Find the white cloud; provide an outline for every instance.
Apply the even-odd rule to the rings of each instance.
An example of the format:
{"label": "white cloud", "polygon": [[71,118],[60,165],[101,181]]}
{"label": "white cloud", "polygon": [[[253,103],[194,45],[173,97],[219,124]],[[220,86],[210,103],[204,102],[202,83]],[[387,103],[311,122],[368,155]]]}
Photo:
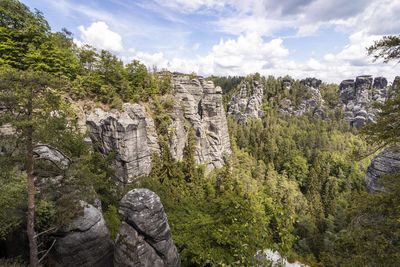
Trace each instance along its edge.
{"label": "white cloud", "polygon": [[103,21],[99,21],[91,24],[90,26],[86,28],[82,25],[78,27],[80,34],[80,40],[74,41],[77,43],[82,43],[89,44],[99,49],[110,50],[116,52],[122,51],[123,48],[121,36],[117,33],[110,30],[107,24]]}

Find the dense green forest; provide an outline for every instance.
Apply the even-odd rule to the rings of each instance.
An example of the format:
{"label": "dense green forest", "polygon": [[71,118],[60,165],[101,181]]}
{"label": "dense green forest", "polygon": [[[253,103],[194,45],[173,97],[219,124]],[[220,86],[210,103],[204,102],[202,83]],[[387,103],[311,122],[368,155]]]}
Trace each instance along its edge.
{"label": "dense green forest", "polygon": [[[393,100],[383,110],[393,115],[389,122],[383,114],[377,124],[365,129],[361,133],[349,127],[342,115],[333,110],[338,102],[338,86],[330,84],[321,85],[322,94],[332,111],[329,120],[321,120],[308,115],[298,117],[279,114],[277,102],[284,97],[290,97],[294,103],[305,93],[297,80],[291,92],[281,91],[281,78],[265,77],[256,74],[246,77],[208,77],[223,88],[225,105],[243,81],[259,80],[265,87],[265,116],[260,120],[251,120],[240,124],[228,117],[230,139],[233,152],[222,168],[207,173],[204,166],[196,166],[194,158],[194,132],[189,136],[183,161],[174,160],[168,148],[168,130],[171,120],[167,112],[171,105],[165,95],[171,94],[171,74],[150,70],[136,59],[127,65],[111,53],[88,46],[77,47],[73,42],[71,33],[65,29],[60,32],[52,32],[46,20],[39,11],[33,12],[16,0],[2,0],[0,6],[0,125],[9,124],[15,129],[13,136],[0,139],[0,257],[12,257],[0,261],[0,265],[15,263],[23,265],[29,262],[28,244],[24,236],[25,247],[17,249],[18,255],[5,247],[16,234],[25,231],[27,222],[26,211],[35,212],[34,227],[38,233],[69,222],[79,211],[78,200],[92,201],[100,197],[108,227],[114,238],[119,229],[120,219],[117,210],[119,201],[126,191],[135,187],[146,187],[157,193],[163,202],[183,266],[255,266],[257,262],[255,256],[259,250],[270,248],[279,252],[290,260],[298,260],[311,266],[398,266],[400,259],[400,177],[387,177],[385,181],[388,191],[371,194],[365,191],[364,182],[365,172],[375,149],[383,144],[399,144],[399,128],[387,132],[385,127],[394,121],[398,122],[398,99]],[[157,110],[155,120],[161,151],[161,155],[154,155],[152,173],[147,177],[143,177],[135,184],[122,187],[115,183],[115,174],[109,166],[110,157],[105,157],[83,141],[86,135],[78,130],[73,102],[84,101],[106,108],[120,108],[123,102],[146,102]],[[49,144],[64,152],[72,161],[72,166],[67,171],[35,163],[33,171],[27,170],[30,146],[38,143]],[[66,178],[59,194],[54,194],[54,188],[45,188],[28,202],[29,176],[33,174],[40,179],[62,175]],[[44,233],[36,242],[47,248],[51,242],[49,236]],[[53,110],[59,110],[57,117],[51,115]]]}

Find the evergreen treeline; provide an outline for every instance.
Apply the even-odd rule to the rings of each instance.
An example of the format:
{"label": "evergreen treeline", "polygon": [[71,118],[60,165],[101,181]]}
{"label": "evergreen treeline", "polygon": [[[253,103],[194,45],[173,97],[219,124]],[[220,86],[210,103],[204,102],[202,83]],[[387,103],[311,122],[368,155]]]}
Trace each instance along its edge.
{"label": "evergreen treeline", "polygon": [[[283,91],[281,80],[256,74],[248,77],[210,77],[217,85],[221,85],[225,94],[224,101],[228,101],[243,81],[259,80],[265,84],[265,115],[262,120],[250,120],[244,124],[239,124],[229,117],[229,129],[233,153],[226,161],[225,167],[210,172],[195,164],[194,132],[190,131],[183,162],[174,160],[168,148],[168,129],[171,119],[168,115],[171,104],[168,97],[157,97],[170,94],[170,75],[149,70],[137,60],[125,65],[114,55],[107,51],[99,51],[89,46],[77,47],[72,41],[71,33],[66,30],[54,34],[40,11],[33,12],[16,0],[2,0],[0,4],[0,125],[7,123],[16,130],[13,135],[0,139],[0,257],[18,257],[11,260],[0,260],[0,264],[13,261],[23,264],[29,261],[28,247],[15,249],[5,246],[25,229],[26,223],[34,221],[33,229],[37,234],[69,223],[79,211],[78,200],[91,202],[98,197],[102,202],[107,225],[114,238],[118,231],[120,222],[117,210],[119,200],[129,188],[116,185],[113,170],[109,167],[112,156],[105,157],[84,142],[84,135],[79,133],[70,103],[71,99],[99,102],[112,107],[119,107],[123,101],[151,101],[162,154],[153,156],[153,169],[149,177],[142,177],[135,186],[147,187],[159,194],[165,207],[176,244],[184,266],[253,266],[258,264],[256,255],[261,249],[272,248],[292,260],[300,260],[312,266],[396,266],[400,260],[400,177],[389,177],[385,179],[386,192],[370,194],[364,191],[364,174],[370,159],[363,156],[372,148],[359,134],[350,129],[338,113],[325,121],[306,116],[294,117],[281,115],[278,111],[278,100],[288,96],[295,104],[308,93],[297,80],[293,84],[290,92]],[[391,127],[398,119],[398,100],[393,100],[383,109],[393,117],[382,115],[377,124],[364,130],[374,144],[398,144],[399,129]],[[63,151],[73,164],[65,171],[36,161],[32,170],[28,169],[32,146],[38,143],[46,143]],[[58,175],[64,176],[61,186],[45,188],[27,202],[27,182],[33,174],[37,177],[36,185]],[[54,239],[50,230],[35,240],[39,250],[30,252],[30,261],[45,262],[42,256]],[[322,94],[329,107],[335,107],[338,102],[336,85],[322,84]],[[34,217],[25,216],[28,209]]]}

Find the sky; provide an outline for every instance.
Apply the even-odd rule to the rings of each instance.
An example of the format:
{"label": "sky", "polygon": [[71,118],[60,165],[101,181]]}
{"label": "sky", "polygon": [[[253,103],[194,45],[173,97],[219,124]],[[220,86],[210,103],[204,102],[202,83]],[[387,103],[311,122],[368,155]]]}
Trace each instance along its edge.
{"label": "sky", "polygon": [[284,76],[289,75],[295,78],[315,77],[327,82],[336,82],[362,75],[385,76],[391,83],[396,75],[400,75],[400,63],[394,62],[387,64],[380,62],[374,62],[372,57],[367,55],[366,47],[385,35],[400,35],[400,0],[154,0],[88,0],[84,1],[72,0],[22,0],[28,7],[42,11],[54,32],[66,28],[73,33],[76,45],[89,44],[99,49],[106,49],[117,55],[127,64],[135,58],[150,67],[155,66],[160,69],[190,73],[194,72],[200,75],[245,75],[258,72],[264,75]]}

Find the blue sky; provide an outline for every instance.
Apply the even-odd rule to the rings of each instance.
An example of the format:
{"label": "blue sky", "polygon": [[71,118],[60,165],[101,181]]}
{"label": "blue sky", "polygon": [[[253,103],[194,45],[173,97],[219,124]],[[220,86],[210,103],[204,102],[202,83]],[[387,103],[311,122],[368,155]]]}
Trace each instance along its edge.
{"label": "blue sky", "polygon": [[314,76],[327,81],[337,82],[363,74],[388,77],[391,81],[396,74],[400,76],[400,66],[395,62],[388,64],[372,62],[372,58],[367,56],[365,47],[384,35],[400,33],[400,0],[246,0],[104,0],[100,1],[56,0],[21,0],[32,9],[36,8],[43,12],[54,32],[64,27],[73,32],[75,41],[79,45],[87,43],[101,49],[111,50],[126,62],[137,59],[150,66],[185,72],[196,72],[202,75],[242,75],[259,72],[265,75],[281,76],[288,74],[296,78]]}

